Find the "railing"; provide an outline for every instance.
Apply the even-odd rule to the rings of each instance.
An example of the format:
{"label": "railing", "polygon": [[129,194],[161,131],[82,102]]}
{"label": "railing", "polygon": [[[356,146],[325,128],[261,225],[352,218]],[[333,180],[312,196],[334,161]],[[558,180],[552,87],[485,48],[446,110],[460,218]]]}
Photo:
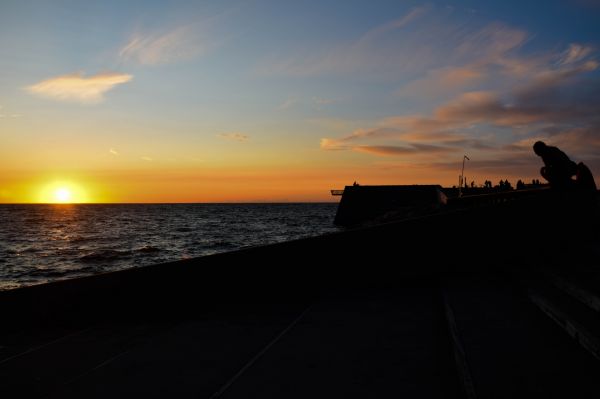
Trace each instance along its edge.
{"label": "railing", "polygon": [[490,205],[494,205],[524,198],[537,197],[552,194],[548,187],[544,187],[542,188],[516,190],[512,190],[500,192],[484,194],[465,196],[457,198],[450,198],[447,204],[454,208],[463,208]]}

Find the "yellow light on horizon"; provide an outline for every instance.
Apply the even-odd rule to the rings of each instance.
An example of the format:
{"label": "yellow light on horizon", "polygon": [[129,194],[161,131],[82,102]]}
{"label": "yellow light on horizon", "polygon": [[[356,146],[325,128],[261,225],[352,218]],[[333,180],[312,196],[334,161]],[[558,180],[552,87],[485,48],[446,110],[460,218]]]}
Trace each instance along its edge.
{"label": "yellow light on horizon", "polygon": [[44,203],[55,203],[59,204],[78,203],[84,203],[89,202],[89,199],[86,190],[83,189],[81,185],[71,182],[57,181],[43,186],[39,193],[37,202]]}
{"label": "yellow light on horizon", "polygon": [[55,190],[54,195],[56,202],[65,203],[70,202],[71,196],[72,196],[70,191],[66,188],[59,188]]}

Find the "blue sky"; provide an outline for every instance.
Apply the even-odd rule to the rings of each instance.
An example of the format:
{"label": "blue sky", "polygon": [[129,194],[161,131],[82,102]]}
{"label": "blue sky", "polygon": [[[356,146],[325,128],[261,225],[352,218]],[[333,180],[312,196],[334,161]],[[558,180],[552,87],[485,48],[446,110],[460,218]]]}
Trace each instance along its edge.
{"label": "blue sky", "polygon": [[[0,202],[22,201],[29,186],[51,175],[100,182],[105,198],[121,201],[160,200],[326,200],[327,189],[357,181],[367,184],[455,183],[463,154],[469,154],[468,172],[478,184],[487,179],[537,178],[540,161],[532,154],[531,144],[540,138],[565,150],[574,160],[588,163],[596,175],[600,172],[600,83],[598,53],[600,42],[600,1],[557,1],[449,2],[351,1],[257,1],[153,2],[3,1],[0,6],[0,166],[6,173],[0,180]],[[215,175],[239,187],[239,195],[213,182]],[[251,196],[244,186],[250,180],[257,189]],[[170,190],[176,194],[163,198],[155,195]],[[184,181],[185,194],[173,185]],[[300,182],[292,189],[287,181]]]}

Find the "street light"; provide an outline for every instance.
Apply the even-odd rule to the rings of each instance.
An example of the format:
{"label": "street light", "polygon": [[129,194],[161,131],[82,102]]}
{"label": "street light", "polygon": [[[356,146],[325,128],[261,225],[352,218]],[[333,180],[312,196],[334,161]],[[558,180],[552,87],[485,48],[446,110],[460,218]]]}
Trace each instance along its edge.
{"label": "street light", "polygon": [[470,160],[467,155],[465,155],[463,156],[462,169],[461,174],[459,180],[459,189],[458,196],[461,197],[462,195],[462,187],[464,183],[464,174],[465,160]]}

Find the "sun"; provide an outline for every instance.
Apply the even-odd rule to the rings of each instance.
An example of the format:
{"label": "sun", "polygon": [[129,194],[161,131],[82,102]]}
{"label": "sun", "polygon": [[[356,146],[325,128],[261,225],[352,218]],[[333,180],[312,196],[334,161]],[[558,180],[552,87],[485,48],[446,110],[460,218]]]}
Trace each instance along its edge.
{"label": "sun", "polygon": [[71,201],[72,197],[72,193],[71,192],[68,188],[60,187],[55,190],[53,194],[54,196],[55,202],[63,203],[67,203]]}
{"label": "sun", "polygon": [[35,202],[54,204],[65,204],[90,203],[90,195],[88,190],[84,186],[77,182],[69,180],[59,180],[52,182],[50,182],[40,187],[37,198]]}

